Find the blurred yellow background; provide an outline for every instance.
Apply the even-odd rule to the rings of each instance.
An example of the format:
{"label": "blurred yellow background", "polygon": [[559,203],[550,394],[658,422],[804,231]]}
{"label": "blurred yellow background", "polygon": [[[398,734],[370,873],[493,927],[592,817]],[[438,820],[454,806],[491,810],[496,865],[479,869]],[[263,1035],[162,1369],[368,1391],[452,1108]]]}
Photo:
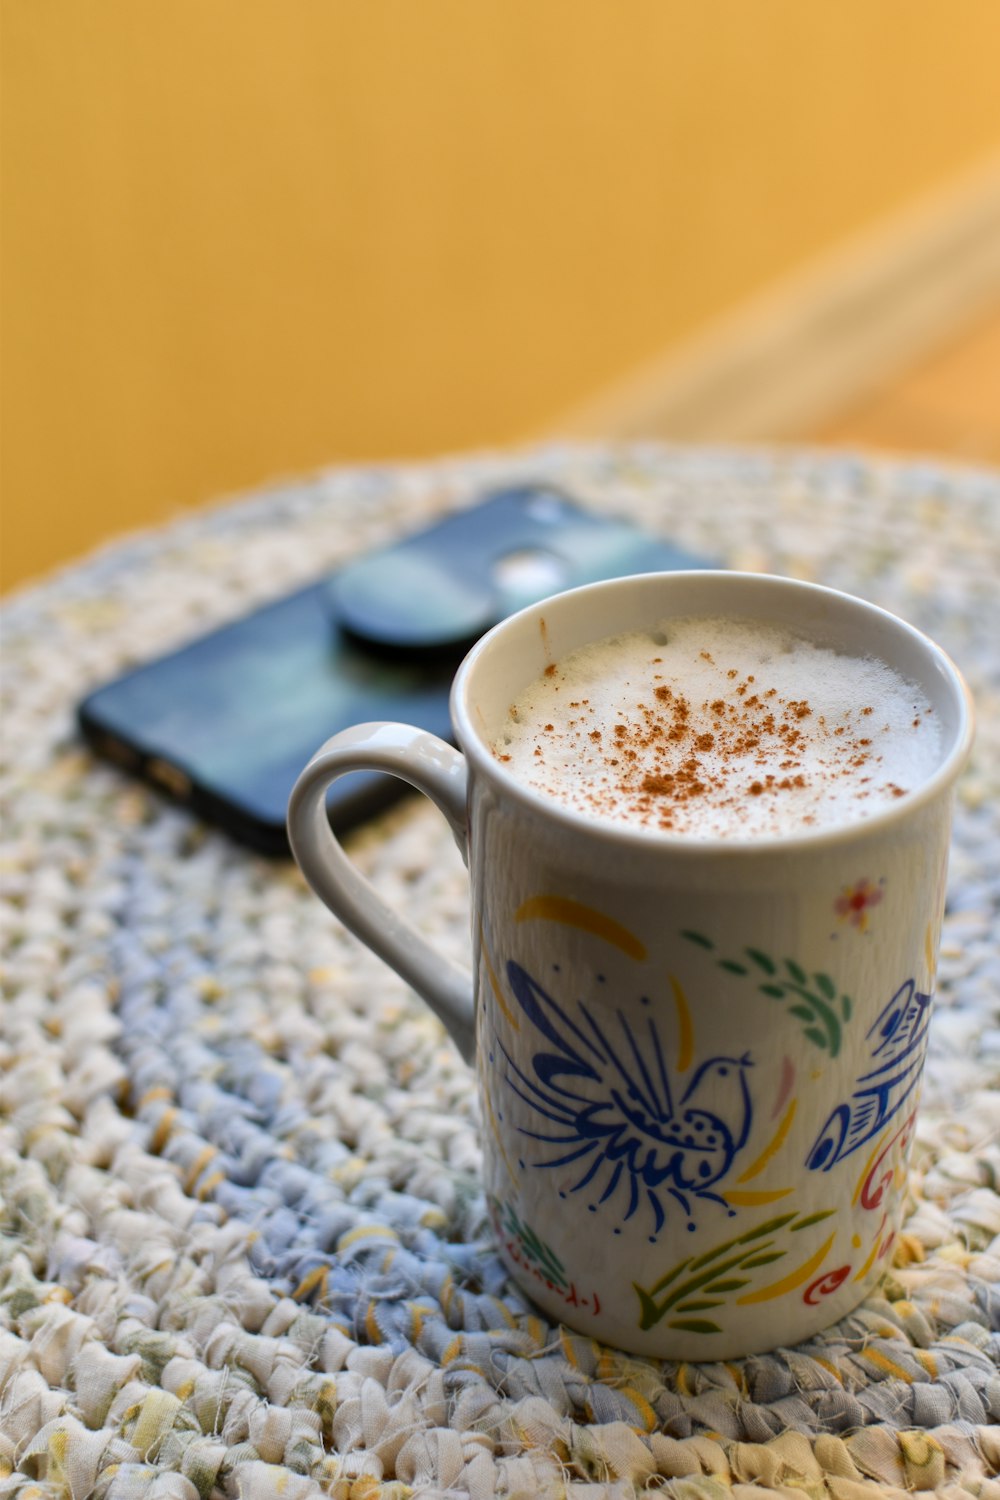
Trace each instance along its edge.
{"label": "blurred yellow background", "polygon": [[23,580],[109,536],[241,487],[344,459],[412,456],[533,436],[568,409],[792,267],[966,166],[1000,142],[1000,4],[987,0],[523,0],[53,0],[3,0],[3,585]]}

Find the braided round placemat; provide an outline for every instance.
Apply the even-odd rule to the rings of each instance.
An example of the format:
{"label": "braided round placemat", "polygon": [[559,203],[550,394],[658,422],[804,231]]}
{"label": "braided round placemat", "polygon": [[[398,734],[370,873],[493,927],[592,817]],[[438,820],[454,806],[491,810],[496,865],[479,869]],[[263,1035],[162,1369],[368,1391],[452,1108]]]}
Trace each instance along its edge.
{"label": "braided round placemat", "polygon": [[[687,450],[651,446],[575,448],[331,474],[209,511],[120,544],[14,598],[4,611],[4,1008],[0,1022],[0,1496],[201,1497],[622,1496],[660,1492],[686,1500],[807,1494],[844,1500],[916,1490],[999,1496],[1000,1436],[1000,1221],[997,1075],[1000,1067],[1000,476],[834,456]],[[340,929],[290,865],[261,860],[89,757],[73,733],[73,705],[89,686],[502,482],[542,477],[735,567],[795,574],[858,593],[902,615],[940,641],[967,673],[980,714],[977,752],[960,786],[940,982],[904,1232],[878,1294],[810,1344],[726,1364],[684,1365],[629,1357],[544,1322],[509,1282],[492,1248],[479,1185],[475,1083],[435,1020],[390,972]],[[465,875],[443,819],[419,799],[401,805],[351,840],[353,856],[451,958],[467,961]]]}

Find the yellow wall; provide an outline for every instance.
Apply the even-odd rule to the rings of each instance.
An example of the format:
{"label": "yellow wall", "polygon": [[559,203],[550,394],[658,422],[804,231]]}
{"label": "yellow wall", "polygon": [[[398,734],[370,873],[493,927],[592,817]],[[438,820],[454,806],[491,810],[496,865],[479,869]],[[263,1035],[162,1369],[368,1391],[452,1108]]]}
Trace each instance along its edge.
{"label": "yellow wall", "polygon": [[3,580],[9,584],[85,549],[104,536],[232,489],[343,458],[406,455],[507,441],[532,430],[788,267],[974,160],[1000,141],[1000,5],[992,0],[460,0],[3,0]]}

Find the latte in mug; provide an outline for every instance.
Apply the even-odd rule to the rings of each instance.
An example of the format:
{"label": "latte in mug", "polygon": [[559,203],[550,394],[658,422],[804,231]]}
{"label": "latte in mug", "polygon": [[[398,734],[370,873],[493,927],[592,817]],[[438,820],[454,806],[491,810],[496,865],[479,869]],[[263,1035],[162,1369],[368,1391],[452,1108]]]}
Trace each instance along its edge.
{"label": "latte in mug", "polygon": [[[432,1005],[477,1073],[483,1120],[483,1185],[499,1252],[512,1276],[550,1319],[644,1356],[718,1361],[804,1340],[856,1307],[887,1267],[905,1206],[906,1171],[930,1019],[954,783],[972,744],[972,707],[960,676],[939,648],[897,618],[858,599],[790,579],[706,571],[637,576],[576,589],[509,617],[479,642],[458,672],[451,698],[457,750],[414,726],[378,723],[343,732],[325,745],[297,781],[288,822],[295,857],[322,899]],[[331,780],[358,770],[378,770],[406,778],[439,806],[469,863],[474,973],[462,973],[367,884],[332,835],[325,800]]]}
{"label": "latte in mug", "polygon": [[687,836],[741,839],[832,827],[868,817],[922,784],[940,763],[941,730],[925,693],[879,659],[837,653],[778,625],[721,618],[684,618],[599,640],[550,665],[514,702],[492,752],[520,780],[571,809],[605,820]]}

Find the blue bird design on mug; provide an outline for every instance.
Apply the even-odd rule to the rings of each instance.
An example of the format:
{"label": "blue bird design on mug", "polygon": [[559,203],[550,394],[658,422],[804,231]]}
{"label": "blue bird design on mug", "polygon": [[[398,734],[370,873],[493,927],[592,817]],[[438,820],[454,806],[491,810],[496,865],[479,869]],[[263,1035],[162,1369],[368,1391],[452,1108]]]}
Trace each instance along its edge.
{"label": "blue bird design on mug", "polygon": [[712,1057],[700,1064],[677,1103],[655,1018],[647,1015],[645,1027],[634,1025],[620,1008],[597,1015],[581,1000],[576,1021],[516,962],[506,964],[509,985],[524,1014],[552,1048],[531,1054],[529,1075],[501,1045],[508,1067],[506,1083],[548,1126],[521,1129],[522,1134],[558,1152],[531,1165],[551,1170],[579,1163],[581,1174],[562,1194],[578,1193],[593,1184],[594,1201],[588,1205],[595,1212],[623,1187],[629,1194],[623,1222],[632,1218],[644,1196],[653,1216],[653,1240],[665,1223],[667,1201],[672,1198],[691,1219],[692,1201],[709,1200],[735,1212],[716,1189],[749,1137],[753,1112],[746,1074],[752,1066],[750,1055]]}
{"label": "blue bird design on mug", "polygon": [[826,1171],[874,1137],[910,1099],[919,1083],[924,1064],[933,996],[918,990],[912,977],[898,989],[866,1034],[869,1054],[864,1071],[857,1077],[851,1097],[835,1106],[807,1155],[807,1169]]}

